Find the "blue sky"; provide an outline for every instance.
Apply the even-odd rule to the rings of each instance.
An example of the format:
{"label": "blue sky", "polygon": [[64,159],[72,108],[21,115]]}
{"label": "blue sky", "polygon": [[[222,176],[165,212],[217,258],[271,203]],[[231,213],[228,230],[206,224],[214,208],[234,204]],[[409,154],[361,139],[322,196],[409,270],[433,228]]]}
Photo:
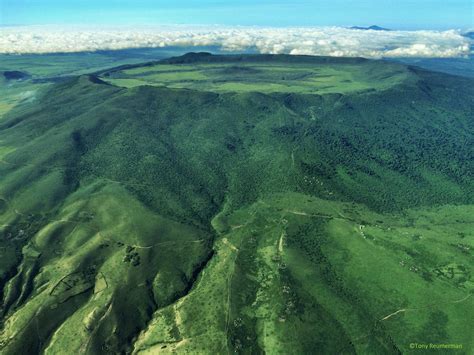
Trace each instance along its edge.
{"label": "blue sky", "polygon": [[58,24],[88,24],[121,25],[144,24],[210,24],[233,25],[288,26],[341,26],[377,24],[381,26],[399,29],[428,29],[473,28],[473,0],[301,0],[238,0],[231,1],[215,0],[186,0],[182,1],[160,0],[0,0],[0,25]]}

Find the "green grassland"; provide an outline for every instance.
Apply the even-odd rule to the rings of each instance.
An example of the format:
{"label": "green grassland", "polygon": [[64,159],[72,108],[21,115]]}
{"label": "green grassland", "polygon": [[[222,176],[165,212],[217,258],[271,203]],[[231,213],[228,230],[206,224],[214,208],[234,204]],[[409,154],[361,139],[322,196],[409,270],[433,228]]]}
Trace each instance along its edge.
{"label": "green grassland", "polygon": [[473,80],[403,66],[359,59],[274,56],[213,56],[192,54],[160,62],[116,68],[93,75],[83,75],[36,89],[35,100],[25,100],[10,109],[0,119],[0,353],[154,354],[159,353],[217,354],[388,354],[411,353],[410,343],[463,344],[454,354],[471,354],[474,348],[470,320],[474,315],[474,217],[474,163]]}
{"label": "green grassland", "polygon": [[172,65],[165,62],[161,62],[143,67],[138,67],[110,72],[106,72],[102,79],[112,84],[123,87],[130,88],[142,85],[163,86],[171,88],[182,88],[221,92],[261,92],[265,93],[282,92],[305,93],[343,93],[355,91],[374,90],[382,90],[407,81],[416,80],[409,72],[405,66],[395,64],[368,62],[363,62],[336,64],[305,62],[296,66],[289,62],[253,62],[240,62],[180,63]]}
{"label": "green grassland", "polygon": [[103,51],[68,53],[21,54],[0,54],[0,71],[11,70],[26,72],[36,79],[48,77],[54,77],[70,75],[79,75],[122,65],[128,65],[142,63],[146,60],[155,60],[161,58],[165,58],[182,53],[187,48],[174,48],[149,48],[108,51]]}
{"label": "green grassland", "polygon": [[[37,91],[45,88],[52,83],[65,80],[73,76],[104,70],[121,65],[129,65],[141,63],[148,58],[153,59],[164,58],[181,53],[184,49],[176,49],[172,48],[164,49],[138,49],[115,51],[85,52],[74,53],[18,54],[0,54],[0,118],[14,107],[34,98]],[[19,80],[6,80],[3,74],[9,71],[14,71],[24,74],[26,78]]]}
{"label": "green grassland", "polygon": [[36,84],[29,82],[20,82],[10,83],[0,82],[0,122],[2,119],[2,117],[16,106],[25,103],[33,102],[36,98],[36,94],[39,89],[46,88],[47,84]]}
{"label": "green grassland", "polygon": [[[465,314],[474,312],[472,300],[474,284],[468,280],[472,271],[471,255],[456,247],[462,240],[451,222],[451,218],[462,218],[462,223],[472,236],[474,223],[472,206],[447,206],[440,210],[411,210],[402,215],[383,215],[374,213],[359,205],[323,200],[293,193],[277,195],[268,200],[260,200],[251,206],[228,215],[219,215],[213,222],[220,235],[215,256],[193,292],[186,298],[155,313],[153,323],[139,337],[135,347],[136,353],[174,352],[193,353],[210,352],[215,353],[226,352],[228,348],[245,353],[259,352],[289,354],[314,353],[396,353],[397,349],[405,352],[416,339],[429,339],[433,342],[451,341],[472,349],[472,336],[466,326]],[[424,226],[424,218],[435,218],[443,231],[432,232]],[[431,324],[433,318],[444,320],[439,324]]]}

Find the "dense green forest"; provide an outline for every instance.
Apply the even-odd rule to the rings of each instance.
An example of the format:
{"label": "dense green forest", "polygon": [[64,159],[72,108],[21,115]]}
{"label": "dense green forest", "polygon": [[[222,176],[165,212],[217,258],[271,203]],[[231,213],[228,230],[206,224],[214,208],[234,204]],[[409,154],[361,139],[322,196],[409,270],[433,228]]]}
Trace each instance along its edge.
{"label": "dense green forest", "polygon": [[474,80],[403,65],[363,59],[265,55],[223,56],[196,53],[157,62],[125,66],[71,78],[40,89],[33,98],[6,110],[0,118],[0,352],[5,354],[34,353],[61,354],[65,350],[81,353],[250,353],[393,354],[410,352],[410,343],[462,344],[461,353],[471,353],[474,346],[469,324],[474,312],[473,302],[474,170]]}

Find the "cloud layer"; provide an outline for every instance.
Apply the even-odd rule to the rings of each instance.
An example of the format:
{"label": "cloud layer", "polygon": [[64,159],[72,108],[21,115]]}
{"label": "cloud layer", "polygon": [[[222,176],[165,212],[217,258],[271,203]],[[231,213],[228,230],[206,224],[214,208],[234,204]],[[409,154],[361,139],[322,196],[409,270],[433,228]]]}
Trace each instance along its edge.
{"label": "cloud layer", "polygon": [[216,46],[223,50],[232,51],[256,50],[261,53],[280,53],[297,54],[377,58],[384,57],[457,57],[469,55],[470,41],[457,30],[439,31],[386,31],[356,30],[339,27],[303,27],[295,28],[199,26],[167,26],[128,28],[59,27],[49,26],[29,26],[27,27],[8,27],[0,28],[0,53],[16,54],[23,53],[49,53],[95,51],[100,50],[116,50],[134,48],[149,48],[176,46],[181,47]]}

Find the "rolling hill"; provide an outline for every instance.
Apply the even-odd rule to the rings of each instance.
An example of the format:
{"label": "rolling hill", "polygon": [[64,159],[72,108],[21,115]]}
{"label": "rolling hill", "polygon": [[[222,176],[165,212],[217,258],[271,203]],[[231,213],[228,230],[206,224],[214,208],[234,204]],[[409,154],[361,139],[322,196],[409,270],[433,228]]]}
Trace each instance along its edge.
{"label": "rolling hill", "polygon": [[77,77],[45,87],[33,98],[0,116],[0,348],[1,354],[36,353],[54,354],[71,353],[279,353],[399,354],[409,352],[413,343],[452,344],[461,353],[473,352],[474,345],[469,323],[474,315],[473,249],[474,223],[474,81],[404,65],[363,59],[273,55],[218,56],[203,53],[194,53],[161,61],[123,66]]}

